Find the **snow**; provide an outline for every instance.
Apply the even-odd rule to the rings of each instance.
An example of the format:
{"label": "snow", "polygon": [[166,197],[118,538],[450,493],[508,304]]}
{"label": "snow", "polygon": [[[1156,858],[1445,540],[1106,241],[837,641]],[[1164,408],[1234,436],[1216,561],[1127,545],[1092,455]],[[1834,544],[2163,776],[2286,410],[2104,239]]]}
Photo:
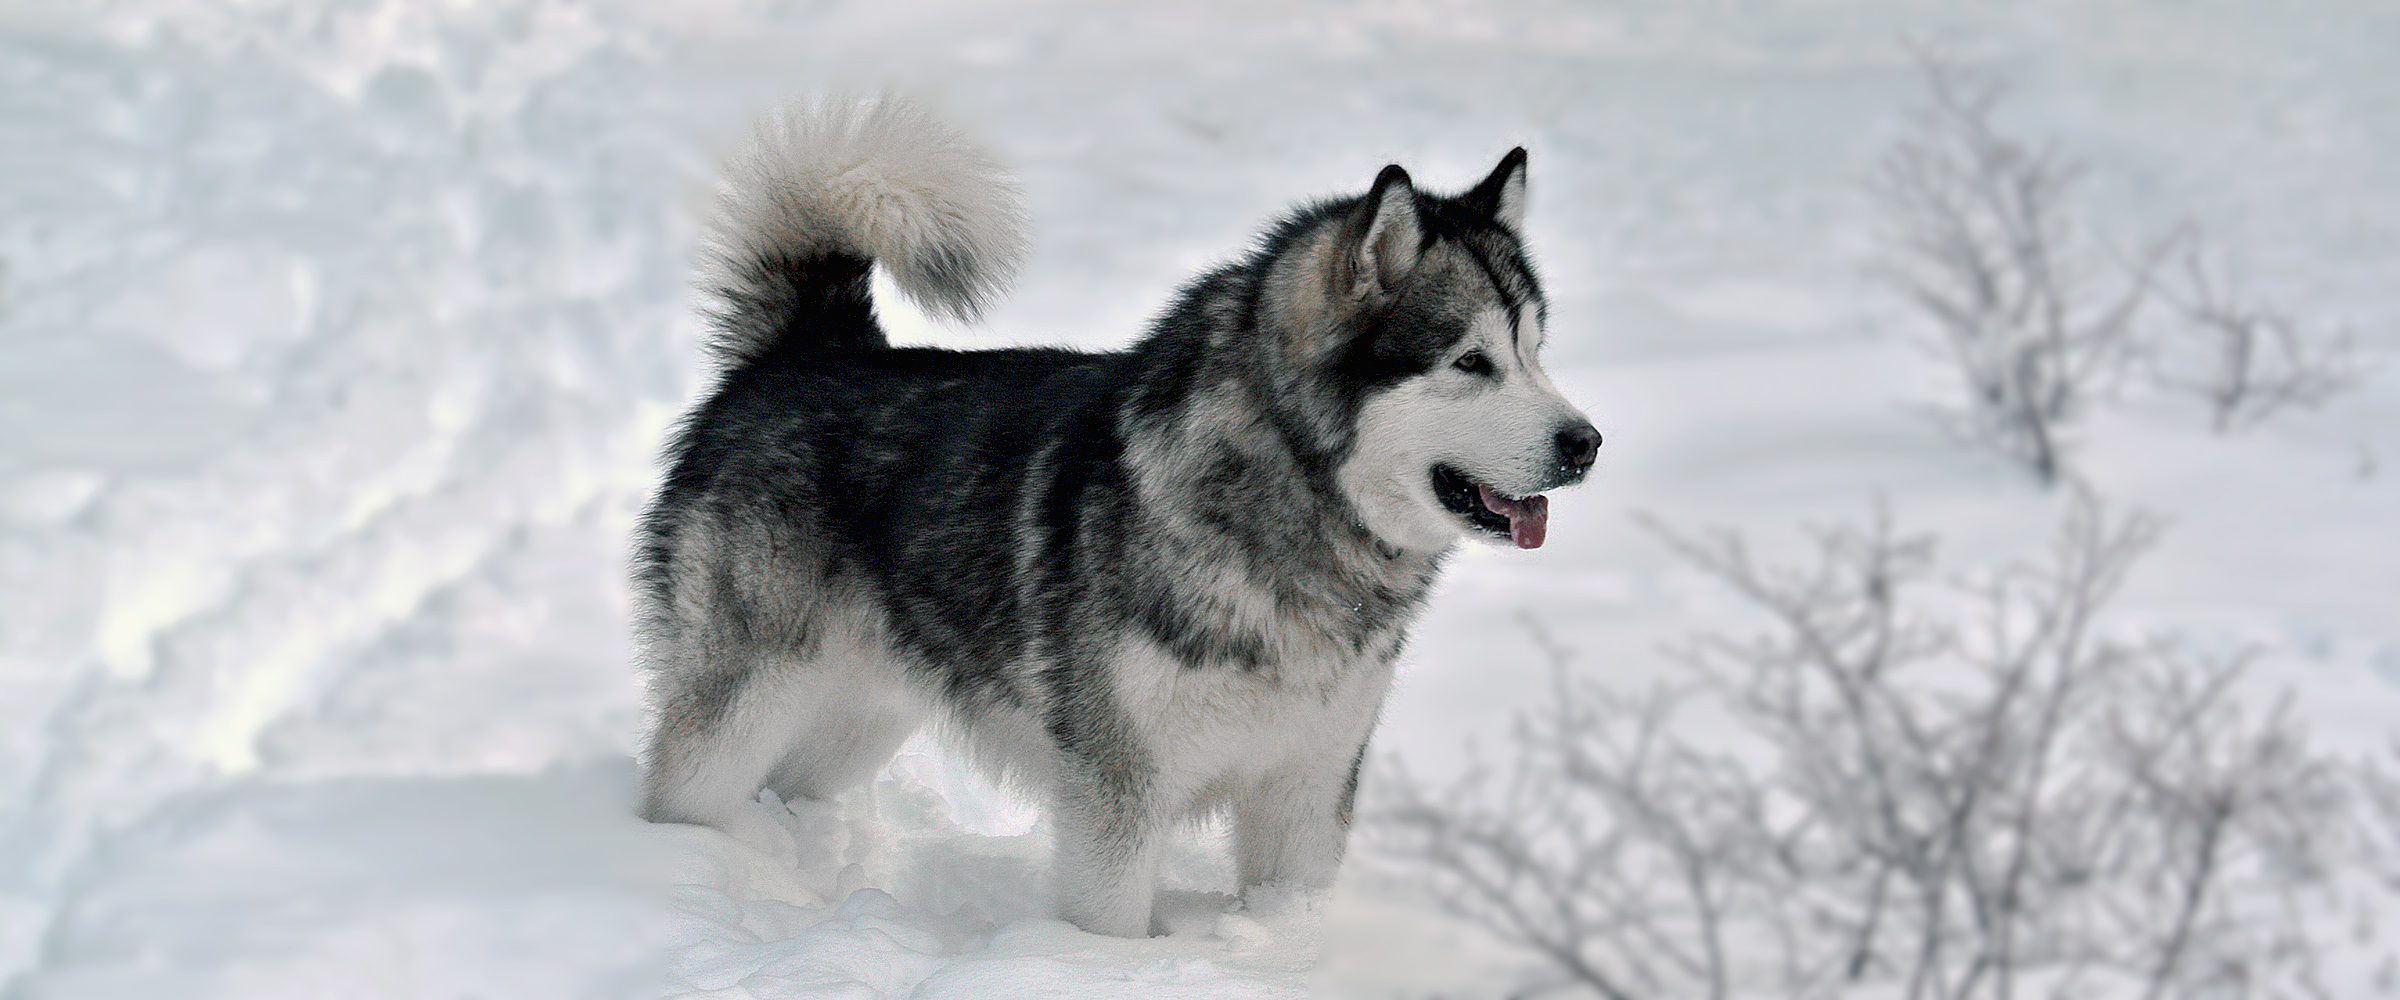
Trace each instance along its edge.
{"label": "snow", "polygon": [[[564,0],[105,0],[78,6],[0,3],[0,985],[8,997],[815,996],[1499,996],[1523,959],[1433,917],[1360,864],[1330,900],[1273,900],[1233,913],[1221,830],[1192,830],[1168,867],[1165,938],[1097,939],[1050,919],[1044,826],[923,741],[841,806],[758,807],[795,834],[796,867],[700,829],[643,825],[628,814],[639,699],[624,633],[623,547],[665,431],[700,380],[690,266],[718,155],[776,98],[835,85],[923,92],[1021,168],[1037,241],[1021,285],[978,332],[898,324],[939,343],[1122,344],[1191,270],[1235,251],[1263,220],[1299,198],[1361,187],[1390,160],[1432,185],[1470,183],[1512,144],[1532,148],[1531,234],[1553,295],[1553,367],[1609,437],[1592,485],[1556,496],[1547,548],[1462,553],[1420,631],[1375,749],[1436,769],[1544,691],[1541,662],[1515,616],[1537,614],[1594,669],[1635,684],[1668,668],[1656,644],[1726,616],[1729,604],[1634,525],[1632,512],[1786,538],[1801,522],[1861,518],[1879,496],[1965,566],[2026,550],[2046,536],[2061,503],[1910,414],[1949,389],[1868,267],[1877,225],[1862,184],[1916,94],[1903,38],[1932,38],[2021,82],[2007,122],[2088,157],[2095,228],[2130,238],[2191,218],[2232,248],[2254,289],[2386,358],[2360,393],[2233,438],[2211,437],[2197,408],[2134,387],[2082,429],[2076,459],[2105,497],[2165,515],[2170,531],[2121,600],[2129,622],[2197,643],[2263,643],[2262,697],[2288,687],[2322,747],[2379,750],[2400,710],[2400,298],[2400,117],[2391,113],[2400,18],[2380,5],[2040,1],[1932,8],[1886,0],[1719,5],[1413,2],[1166,4]],[[2393,940],[2347,936],[2335,974],[2389,959]],[[2333,996],[2374,996],[2366,972],[2327,980]]]}

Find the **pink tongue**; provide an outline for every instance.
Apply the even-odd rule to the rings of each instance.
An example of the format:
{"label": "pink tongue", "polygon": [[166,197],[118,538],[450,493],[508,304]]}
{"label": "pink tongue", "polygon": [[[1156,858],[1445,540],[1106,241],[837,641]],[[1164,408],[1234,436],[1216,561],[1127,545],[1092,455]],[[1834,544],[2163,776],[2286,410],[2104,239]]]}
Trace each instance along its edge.
{"label": "pink tongue", "polygon": [[1546,538],[1547,496],[1537,495],[1513,500],[1496,493],[1487,486],[1478,485],[1481,501],[1486,509],[1509,519],[1511,540],[1518,548],[1531,549],[1540,547]]}

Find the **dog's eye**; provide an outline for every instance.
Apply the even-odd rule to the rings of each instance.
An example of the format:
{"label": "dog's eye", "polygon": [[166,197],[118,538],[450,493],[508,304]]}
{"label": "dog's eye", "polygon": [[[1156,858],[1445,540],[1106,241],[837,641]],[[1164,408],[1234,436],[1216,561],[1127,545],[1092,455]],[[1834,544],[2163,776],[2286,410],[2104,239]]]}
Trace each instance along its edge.
{"label": "dog's eye", "polygon": [[1471,350],[1462,355],[1454,362],[1454,366],[1460,370],[1475,375],[1489,375],[1493,368],[1487,356],[1479,350]]}

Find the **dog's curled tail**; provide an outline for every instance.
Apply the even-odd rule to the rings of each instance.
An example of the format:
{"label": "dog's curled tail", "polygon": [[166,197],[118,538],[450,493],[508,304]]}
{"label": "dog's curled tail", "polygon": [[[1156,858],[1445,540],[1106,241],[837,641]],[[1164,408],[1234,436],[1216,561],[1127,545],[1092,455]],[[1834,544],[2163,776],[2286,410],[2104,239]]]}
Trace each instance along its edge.
{"label": "dog's curled tail", "polygon": [[881,263],[902,292],[926,312],[972,322],[1011,282],[1027,250],[1021,191],[1004,167],[957,129],[932,117],[920,106],[889,94],[871,98],[835,94],[814,102],[796,101],[760,121],[750,150],[728,166],[710,239],[706,285],[722,299],[714,349],[732,363],[752,360],[780,347],[866,349],[886,345],[879,327],[868,320],[870,263]]}

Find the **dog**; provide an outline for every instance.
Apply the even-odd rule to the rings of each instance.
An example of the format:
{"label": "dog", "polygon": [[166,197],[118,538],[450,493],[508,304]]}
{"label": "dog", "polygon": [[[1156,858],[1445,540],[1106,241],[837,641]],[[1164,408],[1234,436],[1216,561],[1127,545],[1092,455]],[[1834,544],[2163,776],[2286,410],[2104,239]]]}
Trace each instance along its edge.
{"label": "dog", "polygon": [[1546,303],[1522,242],[1527,154],[1513,149],[1474,187],[1451,198],[1420,191],[1400,165],[1384,167],[1364,194],[1309,203],[1270,226],[1247,253],[1190,281],[1129,349],[1097,353],[1041,348],[966,351],[892,346],[877,321],[873,268],[928,312],[971,321],[1010,283],[1026,251],[1020,191],[988,153],[917,106],[889,96],[792,105],[762,121],[753,150],[730,169],[706,262],[720,375],[673,435],[633,556],[638,625],[652,699],[640,807],[647,820],[706,824],[761,844],[781,834],[749,805],[763,786],[789,799],[827,799],[870,779],[920,725],[935,720],[1000,781],[1043,798],[1055,832],[1061,915],[1091,933],[1132,937],[1152,933],[1154,881],[1164,841],[1181,821],[1229,813],[1241,886],[1327,890],[1342,857],[1362,758],[1405,641],[1447,554],[1463,537],[1534,549],[1547,534],[1547,491],[1585,479],[1602,436],[1542,370]]}

